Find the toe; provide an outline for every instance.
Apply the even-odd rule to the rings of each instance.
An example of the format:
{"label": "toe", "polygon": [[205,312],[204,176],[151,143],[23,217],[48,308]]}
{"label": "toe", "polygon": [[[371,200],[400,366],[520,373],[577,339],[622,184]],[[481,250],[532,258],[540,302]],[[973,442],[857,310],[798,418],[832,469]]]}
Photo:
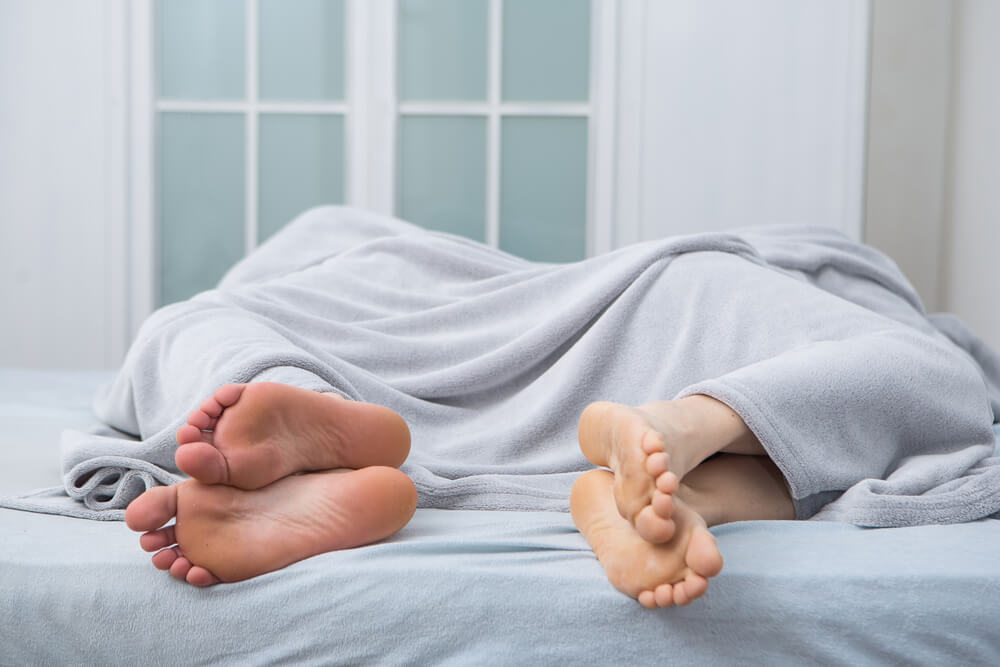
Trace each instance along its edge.
{"label": "toe", "polygon": [[643,606],[650,609],[656,608],[657,604],[654,592],[649,590],[646,590],[639,593],[638,598],[639,603]]}
{"label": "toe", "polygon": [[676,583],[673,587],[673,599],[675,604],[679,606],[684,606],[690,603],[691,601],[686,591],[683,581]]}
{"label": "toe", "polygon": [[691,573],[681,582],[675,584],[675,598],[678,605],[685,605],[707,593],[709,583],[707,579],[695,573]]}
{"label": "toe", "polygon": [[152,557],[152,563],[158,570],[169,570],[173,564],[179,557],[179,555],[176,547],[161,550]]}
{"label": "toe", "polygon": [[224,408],[222,404],[213,395],[202,402],[200,406],[200,410],[207,414],[210,418],[217,419],[221,414]]}
{"label": "toe", "polygon": [[672,606],[674,601],[673,594],[673,585],[668,583],[657,586],[654,593],[655,600],[658,607],[664,608]]}
{"label": "toe", "polygon": [[148,552],[154,552],[174,544],[176,544],[176,540],[174,526],[172,525],[159,530],[147,532],[140,537],[140,545],[142,549]]}
{"label": "toe", "polygon": [[647,506],[640,511],[636,517],[635,525],[636,531],[643,539],[650,543],[659,544],[669,541],[673,536],[675,532],[675,523],[670,519],[666,519],[658,515],[651,506]]}
{"label": "toe", "polygon": [[667,494],[676,493],[679,487],[679,480],[676,474],[671,471],[667,471],[656,477],[656,488],[661,492]]}
{"label": "toe", "polygon": [[674,503],[673,502],[673,494],[664,493],[656,489],[653,494],[651,506],[655,514],[664,519],[669,519],[672,515]]}
{"label": "toe", "polygon": [[245,384],[226,384],[221,387],[214,393],[213,398],[224,408],[235,404],[242,394],[246,386]]}
{"label": "toe", "polygon": [[200,409],[192,412],[188,415],[187,424],[193,426],[199,430],[207,430],[213,428],[217,420],[209,415],[204,410]]}
{"label": "toe", "polygon": [[192,566],[186,574],[186,581],[190,584],[200,587],[210,586],[216,584],[221,583],[220,579],[206,569],[199,566]]}
{"label": "toe", "polygon": [[703,577],[711,577],[717,575],[723,567],[723,559],[714,536],[707,528],[696,531],[692,536],[685,557],[686,564],[697,574]]}
{"label": "toe", "polygon": [[646,471],[651,477],[656,478],[667,472],[669,468],[669,456],[664,452],[660,451],[648,455],[645,464]]}
{"label": "toe", "polygon": [[648,431],[643,437],[641,444],[643,451],[648,455],[656,453],[663,453],[665,448],[662,436],[654,431]]}
{"label": "toe", "polygon": [[202,441],[202,429],[190,424],[185,424],[179,428],[176,434],[176,438],[179,445],[183,445]]}
{"label": "toe", "polygon": [[175,486],[159,486],[148,490],[130,503],[126,510],[125,517],[126,523],[130,529],[139,532],[153,531],[166,524],[168,520],[175,516],[177,511],[177,492]]}
{"label": "toe", "polygon": [[178,448],[175,453],[175,463],[180,470],[201,482],[205,484],[213,484],[224,483],[228,478],[228,467],[225,459],[221,452],[212,445],[205,443],[191,443]]}
{"label": "toe", "polygon": [[192,568],[192,565],[188,559],[183,556],[179,556],[174,560],[169,569],[169,573],[174,577],[181,580],[186,580],[186,576]]}

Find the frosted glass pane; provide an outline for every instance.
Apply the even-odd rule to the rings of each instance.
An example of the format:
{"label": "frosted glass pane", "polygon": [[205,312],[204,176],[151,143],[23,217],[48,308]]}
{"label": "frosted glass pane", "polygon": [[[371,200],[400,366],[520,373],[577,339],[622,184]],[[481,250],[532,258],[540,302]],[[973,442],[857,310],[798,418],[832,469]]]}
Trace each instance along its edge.
{"label": "frosted glass pane", "polygon": [[428,228],[460,234],[479,241],[485,241],[486,153],[486,119],[476,117],[414,117],[401,117],[400,132],[398,182],[398,213],[402,218]]}
{"label": "frosted glass pane", "polygon": [[157,43],[158,89],[160,98],[209,99],[240,99],[244,97],[245,27],[244,0],[158,0],[156,21]]}
{"label": "frosted glass pane", "polygon": [[259,88],[261,100],[344,100],[344,43],[344,0],[259,0],[259,53],[260,69]]}
{"label": "frosted glass pane", "polygon": [[214,287],[227,269],[244,255],[244,117],[239,114],[161,113],[159,130],[159,193],[160,303],[165,304],[185,299],[200,291]]}
{"label": "frosted glass pane", "polygon": [[500,243],[503,250],[529,259],[558,262],[571,261],[583,258],[586,252],[587,142],[587,120],[582,118],[557,118],[519,117],[504,119],[502,127]]}
{"label": "frosted glass pane", "polygon": [[502,98],[513,101],[585,101],[589,99],[590,44],[590,0],[503,0],[503,33]]}
{"label": "frosted glass pane", "polygon": [[260,118],[259,167],[259,201],[258,232],[259,240],[264,240],[304,210],[313,206],[324,204],[339,204],[344,202],[344,117],[333,115],[262,114]]}
{"label": "frosted glass pane", "polygon": [[487,93],[488,0],[399,0],[399,40],[398,45],[399,97],[403,100],[485,100]]}

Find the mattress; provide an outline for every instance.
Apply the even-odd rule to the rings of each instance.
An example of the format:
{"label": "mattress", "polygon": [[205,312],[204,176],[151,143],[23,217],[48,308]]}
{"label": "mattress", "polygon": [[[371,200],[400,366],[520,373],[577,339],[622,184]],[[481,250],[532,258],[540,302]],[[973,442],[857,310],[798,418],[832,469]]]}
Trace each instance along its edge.
{"label": "mattress", "polygon": [[[121,522],[100,522],[0,509],[0,664],[450,664],[594,663],[743,664],[996,664],[1000,659],[1000,567],[1000,521],[890,529],[864,529],[837,523],[762,521],[727,524],[713,529],[727,564],[703,598],[685,607],[649,611],[613,589],[568,514],[549,512],[494,512],[421,509],[400,533],[375,545],[325,554],[250,581],[197,590],[154,569],[132,533]],[[0,370],[0,496],[59,484],[58,434],[62,428],[88,425],[90,395],[107,373]]]}

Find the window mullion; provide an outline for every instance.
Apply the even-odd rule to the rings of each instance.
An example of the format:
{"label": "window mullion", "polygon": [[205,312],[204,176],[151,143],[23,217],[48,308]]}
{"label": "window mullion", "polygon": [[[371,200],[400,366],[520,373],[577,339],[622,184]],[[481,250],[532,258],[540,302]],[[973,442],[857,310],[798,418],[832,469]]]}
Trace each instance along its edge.
{"label": "window mullion", "polygon": [[590,114],[588,132],[588,186],[587,255],[592,256],[613,250],[615,241],[614,224],[616,187],[616,100],[617,96],[616,83],[618,27],[617,0],[592,0],[591,32]]}
{"label": "window mullion", "polygon": [[363,50],[367,41],[365,37],[369,30],[369,4],[361,0],[346,0],[345,43],[346,109],[344,116],[345,140],[345,198],[348,205],[362,207],[368,206],[367,184],[368,168],[366,159],[368,135],[367,123],[369,95],[366,84],[370,79],[369,73],[363,71],[367,60]]}
{"label": "window mullion", "polygon": [[258,151],[259,147],[258,86],[258,38],[259,34],[258,17],[258,0],[246,0],[246,63],[245,82],[247,105],[245,124],[246,139],[245,174],[246,201],[245,206],[245,246],[247,255],[257,246],[258,234]]}
{"label": "window mullion", "polygon": [[493,247],[499,247],[500,216],[501,122],[500,106],[501,101],[502,53],[502,0],[489,0],[488,73],[488,100],[489,110],[487,135],[487,177],[488,181],[486,191],[486,242]]}
{"label": "window mullion", "polygon": [[364,125],[355,124],[350,136],[356,148],[349,148],[351,159],[347,171],[364,170],[363,187],[360,182],[353,190],[356,198],[352,203],[386,215],[396,215],[395,179],[397,164],[396,138],[397,128],[396,66],[397,0],[348,0],[352,3],[350,30],[367,38],[357,40],[357,45],[351,52],[355,57],[350,66],[350,75],[355,78],[365,78],[363,88],[351,87],[358,95],[350,101],[353,114],[365,113]]}

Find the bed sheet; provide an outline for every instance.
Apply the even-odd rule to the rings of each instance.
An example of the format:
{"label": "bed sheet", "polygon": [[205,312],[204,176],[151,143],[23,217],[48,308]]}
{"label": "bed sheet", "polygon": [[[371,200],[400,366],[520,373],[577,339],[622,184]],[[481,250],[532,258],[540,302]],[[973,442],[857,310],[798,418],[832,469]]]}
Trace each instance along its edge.
{"label": "bed sheet", "polygon": [[[122,523],[90,521],[0,509],[0,664],[409,664],[634,663],[706,664],[996,664],[1000,656],[996,619],[1000,613],[1000,521],[878,530],[824,522],[743,522],[714,528],[727,564],[704,598],[685,608],[648,611],[613,589],[568,515],[559,513],[423,510],[394,538],[367,547],[326,554],[247,582],[204,589],[189,587],[152,568],[133,534]],[[0,370],[0,495],[59,483],[57,439],[60,428],[88,424],[90,394],[107,373]]]}

